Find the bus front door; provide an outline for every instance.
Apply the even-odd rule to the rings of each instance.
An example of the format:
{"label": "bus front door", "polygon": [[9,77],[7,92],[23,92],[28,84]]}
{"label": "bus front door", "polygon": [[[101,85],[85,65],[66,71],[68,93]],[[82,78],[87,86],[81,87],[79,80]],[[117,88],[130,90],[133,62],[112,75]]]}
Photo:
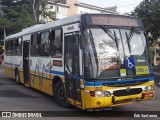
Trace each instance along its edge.
{"label": "bus front door", "polygon": [[71,34],[66,34],[65,37],[65,63],[64,61],[65,65],[65,80],[66,94],[67,98],[74,100],[74,104],[78,106],[81,106],[81,102],[80,85],[80,73],[79,56],[79,34],[77,33],[69,33]]}
{"label": "bus front door", "polygon": [[29,77],[30,79],[29,72],[29,41],[23,41],[23,68],[24,82],[25,84],[29,85]]}

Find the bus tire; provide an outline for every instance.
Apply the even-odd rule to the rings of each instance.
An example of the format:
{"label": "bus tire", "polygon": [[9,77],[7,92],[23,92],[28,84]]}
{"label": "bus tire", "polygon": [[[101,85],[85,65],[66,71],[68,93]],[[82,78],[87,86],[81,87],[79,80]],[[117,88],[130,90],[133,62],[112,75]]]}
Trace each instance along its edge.
{"label": "bus tire", "polygon": [[56,102],[58,105],[66,108],[70,106],[69,105],[66,101],[66,96],[64,86],[62,82],[60,81],[58,81],[55,86],[54,89],[54,98]]}
{"label": "bus tire", "polygon": [[15,80],[17,84],[20,84],[20,77],[19,72],[20,71],[16,70],[15,75]]}

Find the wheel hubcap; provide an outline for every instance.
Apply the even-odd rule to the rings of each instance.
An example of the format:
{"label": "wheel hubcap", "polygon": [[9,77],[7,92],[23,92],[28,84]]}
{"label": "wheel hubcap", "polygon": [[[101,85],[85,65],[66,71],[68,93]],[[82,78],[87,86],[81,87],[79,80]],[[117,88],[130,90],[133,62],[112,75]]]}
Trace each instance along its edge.
{"label": "wheel hubcap", "polygon": [[64,87],[62,85],[58,90],[58,97],[62,100],[66,99],[65,98]]}

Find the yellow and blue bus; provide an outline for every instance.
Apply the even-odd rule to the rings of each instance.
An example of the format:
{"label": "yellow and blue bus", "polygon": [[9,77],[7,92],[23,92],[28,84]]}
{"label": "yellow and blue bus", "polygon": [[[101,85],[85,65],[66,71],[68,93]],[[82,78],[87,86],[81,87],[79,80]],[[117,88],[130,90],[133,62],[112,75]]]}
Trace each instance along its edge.
{"label": "yellow and blue bus", "polygon": [[84,110],[98,108],[103,108],[115,106],[147,100],[154,98],[154,79],[148,49],[148,43],[145,36],[145,31],[139,18],[125,15],[111,14],[80,14],[52,22],[49,23],[36,25],[25,29],[20,32],[5,38],[5,54],[4,61],[6,74],[11,78],[15,79],[16,83],[22,83],[29,87],[31,87],[55,97],[55,100],[60,106],[67,107],[71,104]]}

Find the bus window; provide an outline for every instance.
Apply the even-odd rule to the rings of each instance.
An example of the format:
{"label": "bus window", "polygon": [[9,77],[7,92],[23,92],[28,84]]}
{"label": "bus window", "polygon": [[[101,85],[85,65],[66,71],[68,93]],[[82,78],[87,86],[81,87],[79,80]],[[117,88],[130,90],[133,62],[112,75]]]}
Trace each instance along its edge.
{"label": "bus window", "polygon": [[11,55],[12,41],[13,40],[9,40],[8,43],[8,55]]}
{"label": "bus window", "polygon": [[5,53],[7,56],[8,45],[8,41],[5,41]]}
{"label": "bus window", "polygon": [[13,49],[12,51],[13,44],[13,40],[10,40],[9,43],[9,55],[12,55]]}
{"label": "bus window", "polygon": [[15,56],[16,56],[17,52],[17,48],[16,43],[17,40],[13,39],[12,44],[13,42],[12,47],[12,55]]}
{"label": "bus window", "polygon": [[9,47],[9,41],[6,41],[5,46],[5,51],[6,55],[8,55]]}
{"label": "bus window", "polygon": [[51,57],[62,57],[62,30],[60,29],[55,29],[57,30],[52,30],[51,33],[51,42],[50,53]]}
{"label": "bus window", "polygon": [[73,70],[72,66],[73,62],[73,36],[71,35],[67,36],[66,35],[65,39],[67,42],[67,44],[65,46],[65,50],[66,54],[64,55],[66,56],[65,59],[66,57],[65,63],[66,61],[66,66],[70,73],[73,73],[72,69]]}
{"label": "bus window", "polygon": [[79,36],[80,35],[77,34],[73,35],[74,45],[74,49],[75,47],[74,52],[74,60],[75,64],[74,62],[75,66],[75,72],[74,70],[75,74],[76,75],[80,75],[79,66],[80,68],[79,61]]}
{"label": "bus window", "polygon": [[21,56],[22,54],[22,38],[18,38],[17,41],[17,56]]}
{"label": "bus window", "polygon": [[33,34],[31,36],[31,41],[30,54],[32,57],[37,57],[38,55],[38,51],[37,38],[37,33]]}
{"label": "bus window", "polygon": [[41,44],[39,44],[39,56],[49,56],[49,41],[50,43],[49,38],[49,31],[45,31],[47,32],[42,32],[40,35],[40,40]]}

